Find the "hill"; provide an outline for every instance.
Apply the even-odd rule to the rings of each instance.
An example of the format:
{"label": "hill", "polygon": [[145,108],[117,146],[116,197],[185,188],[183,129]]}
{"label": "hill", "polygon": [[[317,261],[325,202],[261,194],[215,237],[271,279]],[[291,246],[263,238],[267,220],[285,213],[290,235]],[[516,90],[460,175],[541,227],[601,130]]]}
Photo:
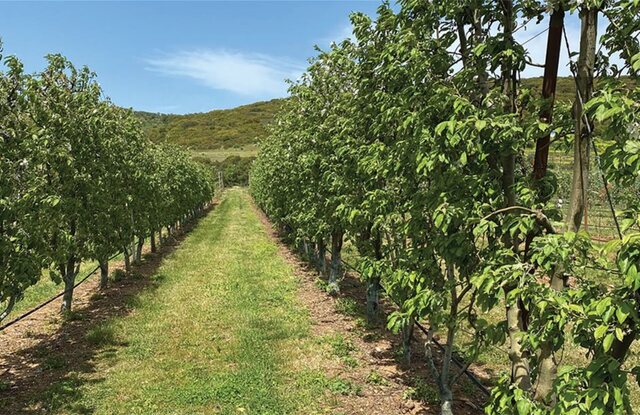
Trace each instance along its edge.
{"label": "hill", "polygon": [[[276,99],[269,101],[259,102],[225,110],[215,110],[204,113],[198,113],[182,115],[153,113],[140,111],[136,113],[149,137],[155,141],[166,141],[190,147],[195,152],[200,156],[208,158],[214,161],[221,161],[230,156],[255,156],[257,150],[256,145],[260,138],[265,137],[267,133],[267,125],[271,122],[282,105],[283,99]],[[556,94],[558,101],[571,102],[575,99],[575,85],[572,77],[559,77]],[[523,87],[531,88],[535,91],[540,91],[542,84],[542,77],[522,79]],[[630,78],[624,78],[625,82],[631,87],[633,83]]]}
{"label": "hill", "polygon": [[196,150],[241,149],[247,146],[255,146],[259,138],[264,137],[267,133],[266,127],[273,118],[281,106],[282,99],[276,99],[269,101],[259,102],[226,110],[215,110],[208,112],[182,115],[153,113],[138,111],[136,113],[149,137],[154,141],[165,141],[186,146]]}
{"label": "hill", "polygon": [[[560,102],[571,103],[575,100],[576,89],[575,88],[575,82],[573,78],[568,76],[566,77],[558,77],[556,89],[556,100]],[[523,87],[530,88],[535,92],[541,93],[543,78],[541,77],[533,77],[531,78],[523,78],[521,82]],[[627,76],[622,76],[621,80],[627,87],[631,89],[635,87],[635,81],[631,78]],[[598,80],[596,80],[597,85]]]}

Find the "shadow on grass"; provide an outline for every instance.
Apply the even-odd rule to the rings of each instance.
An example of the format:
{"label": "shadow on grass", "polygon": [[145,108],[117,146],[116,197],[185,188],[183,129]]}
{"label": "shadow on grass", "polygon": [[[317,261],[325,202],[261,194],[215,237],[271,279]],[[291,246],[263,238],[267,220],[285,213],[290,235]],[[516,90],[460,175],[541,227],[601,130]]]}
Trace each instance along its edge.
{"label": "shadow on grass", "polygon": [[99,374],[96,367],[98,358],[113,357],[118,349],[128,345],[118,339],[111,322],[115,319],[128,315],[137,307],[140,293],[153,291],[163,283],[164,276],[157,273],[165,258],[173,252],[186,237],[210,211],[206,211],[202,217],[185,226],[184,231],[159,248],[157,253],[147,253],[141,262],[133,266],[132,275],[121,279],[111,280],[107,289],[99,291],[91,296],[88,306],[65,317],[54,333],[33,333],[29,334],[37,343],[7,357],[3,367],[5,371],[0,377],[0,414],[5,415],[37,414],[48,413],[64,408],[66,412],[77,414],[92,414],[95,408],[78,403],[81,397],[83,385],[102,382],[105,378]]}
{"label": "shadow on grass", "polygon": [[[380,314],[377,324],[367,324],[366,307],[366,286],[355,271],[344,270],[339,293],[333,297],[336,312],[355,320],[357,330],[355,332],[363,341],[371,346],[370,354],[382,366],[392,365],[396,367],[398,375],[394,379],[406,387],[405,398],[423,402],[432,410],[418,410],[410,413],[415,414],[432,414],[434,408],[439,407],[438,387],[427,367],[424,349],[426,337],[415,327],[411,342],[411,362],[408,363],[402,352],[401,336],[395,335],[386,328],[387,316],[397,308],[387,296],[381,293],[380,302]],[[467,377],[462,374],[454,386],[454,414],[483,414],[482,408],[487,398]],[[313,259],[308,258],[293,247],[292,241],[279,232],[275,232],[279,239],[298,258],[305,271],[317,274],[317,287],[322,290],[328,285],[327,276],[319,275]],[[442,355],[439,349],[434,349],[433,354],[437,361],[441,361]],[[383,339],[392,346],[384,348],[375,347]],[[458,376],[458,368],[453,365],[452,376]],[[484,384],[491,384],[492,379],[482,379]],[[324,292],[328,301],[330,296]],[[329,260],[325,269],[329,269]]]}

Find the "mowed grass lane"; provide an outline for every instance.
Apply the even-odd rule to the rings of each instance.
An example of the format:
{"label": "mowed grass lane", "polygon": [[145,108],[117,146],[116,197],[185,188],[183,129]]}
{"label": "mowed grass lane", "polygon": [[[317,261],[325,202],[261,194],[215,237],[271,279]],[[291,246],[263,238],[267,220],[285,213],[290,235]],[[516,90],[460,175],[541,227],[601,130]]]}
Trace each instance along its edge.
{"label": "mowed grass lane", "polygon": [[303,368],[300,361],[314,361],[314,342],[308,336],[309,320],[305,310],[296,300],[296,279],[290,266],[278,254],[278,248],[268,237],[244,190],[233,189],[226,192],[221,203],[198,226],[160,268],[157,277],[163,281],[157,290],[141,295],[133,314],[111,322],[101,330],[124,346],[98,357],[97,371],[84,381],[73,402],[57,402],[51,412],[60,413],[89,412],[99,414],[262,414],[316,413],[325,388],[321,373]]}

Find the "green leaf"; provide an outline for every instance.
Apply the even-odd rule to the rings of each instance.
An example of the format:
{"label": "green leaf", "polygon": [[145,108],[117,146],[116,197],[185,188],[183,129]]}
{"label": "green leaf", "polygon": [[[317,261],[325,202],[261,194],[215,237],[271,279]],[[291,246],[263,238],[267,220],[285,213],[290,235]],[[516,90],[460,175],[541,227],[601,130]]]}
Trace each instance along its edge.
{"label": "green leaf", "polygon": [[608,305],[609,301],[606,301],[609,299],[607,298],[600,300],[596,306],[596,312],[601,315],[605,313],[604,312]]}
{"label": "green leaf", "polygon": [[519,400],[518,398],[516,405],[518,414],[521,415],[529,415],[531,412],[531,405],[529,401],[525,398],[520,398]]}
{"label": "green leaf", "polygon": [[624,151],[628,153],[634,153],[632,154],[640,153],[640,141],[634,140],[630,140],[625,142],[624,147]]}
{"label": "green leaf", "polygon": [[602,338],[606,332],[608,328],[606,325],[599,325],[594,332],[594,336],[596,340],[598,340]]}
{"label": "green leaf", "polygon": [[616,311],[616,317],[619,323],[622,324],[627,318],[629,314],[629,313],[623,310],[621,309],[623,308],[617,308]]}
{"label": "green leaf", "polygon": [[447,127],[448,125],[448,121],[445,121],[440,123],[436,126],[435,131],[436,135],[440,135]]}
{"label": "green leaf", "polygon": [[476,56],[480,56],[484,51],[486,49],[487,45],[486,43],[479,43],[474,49],[474,53]]}
{"label": "green leaf", "polygon": [[[640,54],[637,54],[633,56],[631,60],[633,62],[632,65],[634,71],[640,71]],[[634,4],[636,8],[640,2],[640,0],[634,0]]]}
{"label": "green leaf", "polygon": [[596,117],[598,121],[604,121],[621,112],[624,111],[624,108],[618,106],[607,109],[606,111],[600,112],[598,113]]}
{"label": "green leaf", "polygon": [[611,347],[612,344],[614,339],[614,335],[613,333],[609,333],[604,339],[603,344],[603,348],[605,352],[608,352]]}
{"label": "green leaf", "polygon": [[487,121],[485,120],[480,120],[480,119],[475,121],[475,127],[478,131],[482,131],[486,126],[487,125]]}

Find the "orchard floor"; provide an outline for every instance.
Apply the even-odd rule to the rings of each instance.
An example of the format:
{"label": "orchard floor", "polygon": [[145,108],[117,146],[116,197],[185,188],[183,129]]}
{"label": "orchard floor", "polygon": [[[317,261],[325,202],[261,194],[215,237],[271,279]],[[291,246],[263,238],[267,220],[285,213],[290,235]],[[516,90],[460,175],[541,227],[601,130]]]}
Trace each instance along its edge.
{"label": "orchard floor", "polygon": [[[418,351],[411,366],[403,364],[395,338],[381,327],[368,327],[363,318],[362,287],[352,275],[345,277],[342,294],[336,298],[327,296],[321,288],[323,282],[280,242],[268,222],[253,205],[245,189],[227,189],[219,204],[174,248],[165,248],[164,255],[149,255],[133,276],[113,283],[106,292],[89,296],[70,318],[54,320],[46,329],[23,320],[20,328],[0,336],[0,344],[9,336],[14,346],[10,353],[0,347],[0,414],[247,414],[268,415],[291,414],[437,414],[437,391],[422,366]],[[476,406],[481,399],[461,381],[455,413],[480,413]]]}

